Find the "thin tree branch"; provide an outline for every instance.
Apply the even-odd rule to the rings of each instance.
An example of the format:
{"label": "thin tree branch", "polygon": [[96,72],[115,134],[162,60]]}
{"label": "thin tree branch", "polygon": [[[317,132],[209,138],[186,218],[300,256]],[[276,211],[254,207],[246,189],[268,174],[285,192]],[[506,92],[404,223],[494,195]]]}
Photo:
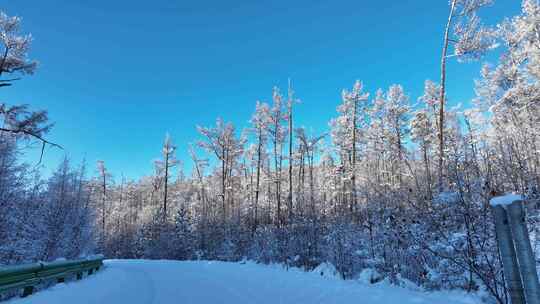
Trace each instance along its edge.
{"label": "thin tree branch", "polygon": [[38,164],[39,165],[42,161],[42,160],[44,153],[45,147],[47,144],[51,146],[56,147],[63,150],[64,148],[58,144],[48,141],[38,134],[35,133],[28,130],[20,129],[9,129],[1,127],[0,126],[0,131],[5,132],[7,132],[15,134],[23,134],[34,138],[42,142],[42,147],[40,157]]}

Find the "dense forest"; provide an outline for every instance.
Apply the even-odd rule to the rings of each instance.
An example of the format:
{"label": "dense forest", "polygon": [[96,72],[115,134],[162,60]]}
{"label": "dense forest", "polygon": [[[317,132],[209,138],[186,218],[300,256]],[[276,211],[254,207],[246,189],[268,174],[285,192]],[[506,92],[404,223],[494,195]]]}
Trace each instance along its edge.
{"label": "dense forest", "polygon": [[[480,292],[500,303],[508,302],[488,199],[499,193],[514,192],[526,195],[533,246],[538,256],[540,249],[538,214],[540,202],[540,6],[537,0],[523,0],[521,13],[492,26],[484,26],[476,15],[490,0],[452,0],[449,6],[449,18],[443,38],[440,82],[426,80],[423,96],[409,96],[406,89],[398,84],[372,92],[365,92],[361,81],[351,81],[351,88],[341,92],[341,101],[336,101],[337,110],[326,133],[316,134],[295,124],[295,107],[310,105],[291,84],[286,88],[274,88],[267,93],[269,102],[257,101],[249,125],[238,127],[219,117],[214,126],[197,126],[199,137],[188,151],[176,151],[173,134],[165,136],[162,147],[157,147],[154,171],[136,180],[126,179],[107,169],[107,159],[94,164],[72,164],[67,156],[49,178],[41,177],[39,166],[22,162],[21,157],[31,143],[62,149],[61,145],[47,135],[52,126],[45,111],[36,111],[29,106],[0,102],[0,265],[72,257],[100,252],[109,258],[196,259],[235,261],[248,260],[311,269],[322,263],[332,264],[344,279],[356,278],[360,273],[368,273],[373,283],[385,279],[400,285],[413,283],[427,289],[461,289]],[[0,18],[0,90],[15,90],[23,77],[39,71],[38,65],[27,56],[33,38],[20,30],[20,18],[1,13]],[[483,60],[484,53],[497,53],[498,61],[484,64],[474,85],[476,96],[467,106],[447,107],[446,73],[460,73],[456,70],[446,71],[446,60]],[[176,157],[177,153],[190,153],[193,171],[185,173],[184,166]]]}

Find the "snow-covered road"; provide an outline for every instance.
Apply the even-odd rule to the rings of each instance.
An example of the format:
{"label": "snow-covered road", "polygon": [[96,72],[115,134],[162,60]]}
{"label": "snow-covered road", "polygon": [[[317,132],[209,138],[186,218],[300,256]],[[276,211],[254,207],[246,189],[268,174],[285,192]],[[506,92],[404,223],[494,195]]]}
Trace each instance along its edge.
{"label": "snow-covered road", "polygon": [[189,262],[133,260],[110,260],[105,262],[106,267],[95,275],[86,278],[81,281],[58,284],[49,289],[41,291],[27,298],[11,300],[11,304],[105,304],[112,303],[147,304],[218,304],[222,303],[241,304],[279,304],[283,303],[298,304],[345,304],[349,303],[376,304],[397,303],[402,304],[465,304],[478,303],[478,297],[467,296],[459,292],[445,292],[425,293],[392,286],[385,283],[373,285],[363,284],[357,281],[345,281],[332,277],[322,276],[316,272],[307,273],[294,269],[286,270],[278,266],[267,266],[250,263],[234,263],[199,261]]}

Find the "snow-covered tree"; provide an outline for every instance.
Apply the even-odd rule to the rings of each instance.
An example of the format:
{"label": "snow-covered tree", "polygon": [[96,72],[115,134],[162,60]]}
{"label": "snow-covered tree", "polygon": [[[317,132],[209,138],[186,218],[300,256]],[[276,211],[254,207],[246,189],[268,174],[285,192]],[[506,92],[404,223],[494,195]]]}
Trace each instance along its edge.
{"label": "snow-covered tree", "polygon": [[350,211],[353,212],[357,204],[356,174],[357,168],[358,143],[359,139],[359,128],[366,126],[366,119],[365,115],[369,93],[363,92],[363,84],[357,79],[351,91],[342,90],[342,104],[338,106],[337,110],[339,114],[338,118],[331,122],[332,130],[332,138],[335,144],[339,147],[342,165],[347,168],[347,179],[350,179],[350,190],[351,195],[350,202]]}
{"label": "snow-covered tree", "polygon": [[[444,137],[444,122],[445,110],[446,88],[446,64],[448,57],[448,52],[449,46],[453,46],[454,54],[459,60],[468,59],[477,59],[488,50],[495,47],[493,31],[481,25],[476,12],[483,7],[491,4],[493,0],[451,0],[449,3],[450,9],[444,33],[443,40],[441,60],[441,78],[439,94],[438,138],[439,140],[439,164],[438,175],[439,191],[443,190]],[[455,30],[451,32],[452,26]]]}
{"label": "snow-covered tree", "polygon": [[164,188],[163,193],[163,206],[162,204],[163,212],[163,216],[165,220],[167,217],[167,210],[168,188],[170,180],[170,170],[178,164],[175,154],[176,148],[173,144],[169,135],[170,134],[166,134],[162,151],[162,160],[157,160],[155,165],[159,168],[158,171],[163,173],[163,184]]}
{"label": "snow-covered tree", "polygon": [[261,168],[264,162],[266,146],[268,139],[268,130],[270,122],[270,109],[269,105],[265,103],[257,102],[255,112],[252,117],[251,121],[253,128],[253,132],[256,138],[255,141],[256,169],[255,193],[253,209],[254,213],[253,218],[253,229],[256,229],[258,218],[258,207],[260,194],[261,172]]}
{"label": "snow-covered tree", "polygon": [[[20,29],[21,18],[7,16],[4,12],[0,11],[0,87],[12,86],[13,82],[21,79],[15,75],[21,75],[33,74],[37,66],[37,62],[28,59],[28,53],[32,39],[31,35],[27,35],[21,34]],[[45,139],[43,136],[50,130],[51,126],[48,122],[48,116],[46,111],[30,111],[27,105],[9,105],[2,101],[0,104],[0,132],[13,134],[20,138],[39,140],[42,144],[42,156],[46,143],[60,148],[60,146]],[[4,78],[7,74],[10,78]]]}
{"label": "snow-covered tree", "polygon": [[274,174],[273,178],[275,186],[274,191],[276,206],[276,217],[275,222],[279,225],[283,224],[282,207],[282,202],[281,198],[282,192],[281,188],[282,184],[283,153],[284,145],[287,134],[287,130],[284,124],[287,120],[287,115],[284,109],[283,98],[278,88],[274,87],[272,96],[273,102],[269,114],[268,132],[272,148]]}
{"label": "snow-covered tree", "polygon": [[220,174],[221,180],[221,191],[220,195],[222,204],[222,217],[224,222],[228,215],[226,203],[231,203],[231,195],[233,192],[232,174],[237,163],[238,158],[242,155],[244,146],[245,139],[236,137],[234,126],[230,123],[226,123],[219,118],[216,123],[216,127],[209,128],[201,127],[197,128],[199,132],[206,139],[199,142],[199,146],[214,154],[221,164],[221,170]]}

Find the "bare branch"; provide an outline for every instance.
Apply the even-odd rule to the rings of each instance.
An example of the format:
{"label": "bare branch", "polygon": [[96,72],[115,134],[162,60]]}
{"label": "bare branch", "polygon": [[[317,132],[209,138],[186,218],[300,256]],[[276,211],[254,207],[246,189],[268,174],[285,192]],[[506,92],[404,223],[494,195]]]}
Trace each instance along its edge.
{"label": "bare branch", "polygon": [[22,129],[9,129],[1,127],[0,126],[0,131],[15,134],[24,134],[24,135],[32,137],[38,140],[42,143],[42,147],[40,157],[38,164],[40,164],[42,160],[44,153],[45,146],[48,145],[55,147],[56,147],[63,150],[64,148],[58,144],[52,142],[45,139],[41,136],[40,135],[28,130]]}

